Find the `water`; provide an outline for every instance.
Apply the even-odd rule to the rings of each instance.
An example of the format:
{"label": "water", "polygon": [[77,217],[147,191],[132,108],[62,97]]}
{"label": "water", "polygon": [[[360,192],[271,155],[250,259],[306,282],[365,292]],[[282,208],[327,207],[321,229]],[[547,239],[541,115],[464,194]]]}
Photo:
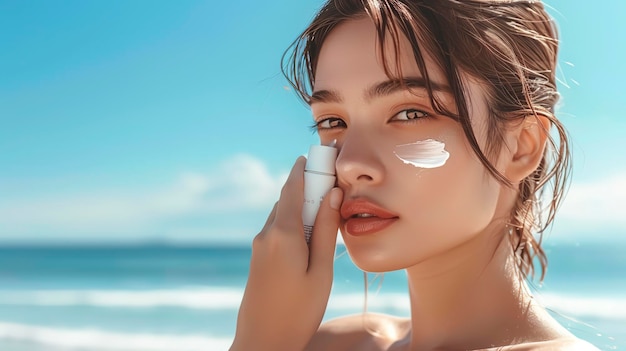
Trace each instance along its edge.
{"label": "water", "polygon": [[[235,329],[237,311],[247,276],[250,251],[248,247],[192,247],[136,246],[128,247],[0,247],[0,351],[139,350],[227,350]],[[572,332],[606,350],[626,350],[626,259],[619,245],[556,246],[549,249],[550,267],[547,280],[536,294]],[[344,314],[359,313],[363,310],[364,294],[363,274],[354,267],[345,254],[336,259],[335,281],[325,320]],[[380,291],[368,298],[368,310],[407,316],[409,311],[404,276],[400,271],[385,275]]]}

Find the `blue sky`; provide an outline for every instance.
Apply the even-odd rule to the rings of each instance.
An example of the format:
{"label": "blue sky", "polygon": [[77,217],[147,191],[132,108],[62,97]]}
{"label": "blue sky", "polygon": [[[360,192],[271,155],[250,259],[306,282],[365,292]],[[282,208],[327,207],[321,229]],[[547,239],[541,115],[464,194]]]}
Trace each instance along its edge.
{"label": "blue sky", "polygon": [[[306,25],[322,2],[318,0],[278,1],[0,1],[0,242],[126,242],[147,241],[206,242],[247,242],[260,229],[295,158],[318,140],[309,130],[309,111],[295,96],[280,73],[279,61],[284,50]],[[621,137],[626,128],[626,97],[622,86],[626,78],[626,45],[620,36],[626,29],[622,16],[626,11],[626,2],[611,0],[581,8],[577,1],[549,0],[561,32],[560,79],[563,98],[559,111],[573,138],[575,171],[571,191],[551,235],[556,240],[626,240],[626,155],[626,139]]]}

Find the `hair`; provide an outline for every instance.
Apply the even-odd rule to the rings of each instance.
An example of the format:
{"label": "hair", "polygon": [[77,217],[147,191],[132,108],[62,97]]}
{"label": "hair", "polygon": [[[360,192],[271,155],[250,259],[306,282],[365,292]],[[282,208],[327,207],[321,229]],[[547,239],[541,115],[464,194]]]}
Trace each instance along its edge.
{"label": "hair", "polygon": [[[547,257],[541,246],[543,233],[552,222],[564,195],[571,170],[571,157],[565,128],[555,115],[555,106],[559,98],[556,83],[558,40],[556,27],[540,1],[521,0],[327,0],[311,23],[282,56],[282,71],[301,99],[309,104],[315,80],[317,63],[322,46],[327,36],[337,25],[349,19],[369,17],[377,28],[377,36],[381,49],[387,40],[391,40],[397,59],[399,55],[399,43],[403,36],[411,45],[416,63],[427,84],[427,89],[433,109],[438,113],[454,119],[460,124],[474,152],[490,174],[501,183],[511,187],[515,186],[489,161],[496,157],[504,142],[504,130],[511,123],[542,116],[548,119],[556,131],[554,138],[547,129],[548,143],[538,167],[517,186],[519,195],[510,215],[510,238],[520,271],[526,278],[535,276],[535,259],[540,262],[542,281],[547,268]],[[481,150],[473,131],[461,73],[465,73],[485,86],[489,110],[486,149]],[[450,112],[433,94],[423,56],[424,51],[430,54],[445,75],[455,100],[455,110]],[[386,74],[393,79],[389,63],[382,57]],[[542,204],[542,198],[550,199],[549,204]]]}

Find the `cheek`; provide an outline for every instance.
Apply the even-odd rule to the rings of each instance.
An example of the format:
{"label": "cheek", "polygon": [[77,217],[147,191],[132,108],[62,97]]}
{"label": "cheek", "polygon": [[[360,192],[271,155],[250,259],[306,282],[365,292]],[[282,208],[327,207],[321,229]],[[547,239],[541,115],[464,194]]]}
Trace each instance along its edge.
{"label": "cheek", "polygon": [[499,183],[490,176],[483,165],[464,142],[457,142],[458,138],[446,140],[446,149],[450,156],[442,167],[430,169],[418,169],[409,165],[403,164],[405,177],[409,177],[412,171],[414,179],[406,193],[416,195],[407,201],[406,206],[412,203],[414,211],[410,216],[414,225],[429,238],[436,238],[440,239],[447,236],[452,240],[461,240],[485,228],[490,222],[494,214],[499,194]]}
{"label": "cheek", "polygon": [[446,167],[437,178],[439,189],[441,189],[440,204],[447,212],[448,220],[446,224],[452,227],[457,234],[463,232],[467,235],[471,235],[483,229],[491,222],[497,205],[500,187],[498,182],[491,176],[475,154],[466,143],[462,143],[456,147],[451,148],[451,158]]}
{"label": "cheek", "polygon": [[443,166],[431,168],[422,168],[407,164],[391,152],[386,161],[387,178],[384,187],[380,193],[386,195],[387,204],[403,218],[396,228],[370,240],[356,239],[344,234],[344,239],[354,262],[363,270],[375,272],[394,270],[408,267],[459,245],[477,234],[491,222],[496,207],[499,190],[498,183],[487,175],[482,165],[474,155],[459,139],[450,137],[445,142],[445,149],[450,155]]}

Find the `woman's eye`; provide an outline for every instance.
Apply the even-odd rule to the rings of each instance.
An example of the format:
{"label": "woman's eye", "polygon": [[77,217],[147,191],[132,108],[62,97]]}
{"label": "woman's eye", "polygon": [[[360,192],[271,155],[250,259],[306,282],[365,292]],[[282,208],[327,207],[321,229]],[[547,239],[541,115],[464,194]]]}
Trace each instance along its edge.
{"label": "woman's eye", "polygon": [[318,130],[341,128],[346,127],[346,125],[344,121],[338,118],[332,117],[331,118],[327,118],[320,121],[316,123],[316,126]]}
{"label": "woman's eye", "polygon": [[395,115],[393,119],[398,120],[413,120],[421,118],[428,117],[428,113],[425,112],[420,110],[414,109],[408,109],[400,112]]}

